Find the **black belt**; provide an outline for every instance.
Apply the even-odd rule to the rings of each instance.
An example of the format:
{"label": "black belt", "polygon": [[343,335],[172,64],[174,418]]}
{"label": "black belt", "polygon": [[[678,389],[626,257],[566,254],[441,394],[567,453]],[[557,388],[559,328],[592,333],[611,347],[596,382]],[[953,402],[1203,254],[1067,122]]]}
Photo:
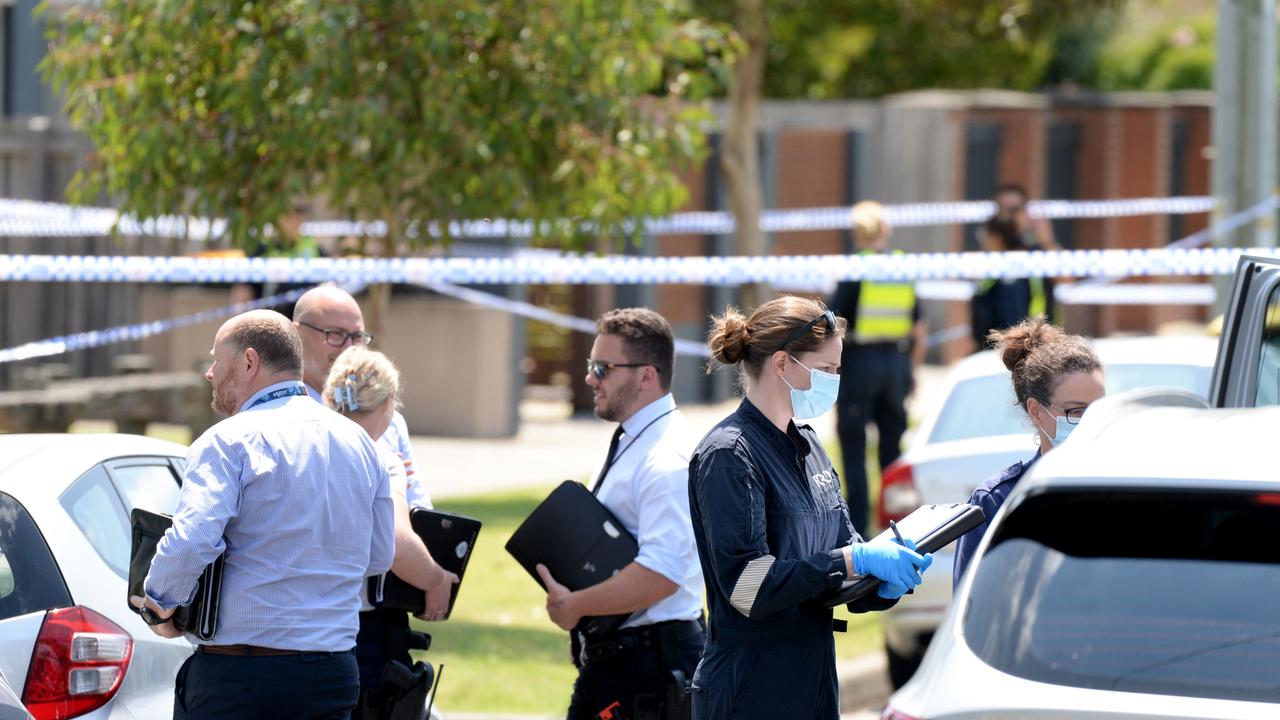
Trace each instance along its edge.
{"label": "black belt", "polygon": [[613,657],[621,653],[646,648],[660,648],[665,644],[677,645],[682,641],[700,635],[704,632],[704,622],[700,619],[668,621],[618,630],[595,642],[584,642],[581,634],[575,633],[580,648],[578,660],[582,666]]}
{"label": "black belt", "polygon": [[897,340],[888,340],[864,342],[859,342],[853,339],[851,335],[847,335],[844,342],[844,349],[847,351],[881,351],[907,353],[910,349],[911,341],[910,337]]}

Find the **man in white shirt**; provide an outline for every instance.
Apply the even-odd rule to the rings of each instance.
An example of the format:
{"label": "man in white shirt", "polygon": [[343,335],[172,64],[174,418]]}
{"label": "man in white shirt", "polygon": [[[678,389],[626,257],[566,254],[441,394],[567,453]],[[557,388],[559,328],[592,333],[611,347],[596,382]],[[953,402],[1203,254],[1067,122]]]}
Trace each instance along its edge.
{"label": "man in white shirt", "polygon": [[[323,402],[320,392],[337,357],[350,345],[370,345],[374,337],[366,331],[361,309],[353,297],[343,289],[330,285],[321,285],[303,294],[294,307],[293,320],[302,341],[304,365],[303,377],[308,394],[316,401]],[[401,457],[404,462],[409,485],[407,499],[410,507],[433,508],[423,479],[415,471],[409,432],[403,415],[397,410],[393,413],[392,424],[378,440]]]}
{"label": "man in white shirt", "polygon": [[599,318],[585,381],[593,388],[595,415],[618,424],[603,469],[592,484],[594,493],[636,539],[640,548],[636,559],[607,581],[572,593],[557,582],[542,565],[537,567],[548,589],[547,610],[554,623],[571,632],[583,617],[631,614],[627,621],[609,636],[590,642],[574,632],[574,663],[580,668],[568,713],[570,720],[594,718],[612,707],[630,720],[687,717],[686,681],[691,678],[703,648],[702,577],[689,513],[688,464],[695,441],[670,392],[674,365],[674,342],[670,326],[662,316],[644,308],[616,309]]}

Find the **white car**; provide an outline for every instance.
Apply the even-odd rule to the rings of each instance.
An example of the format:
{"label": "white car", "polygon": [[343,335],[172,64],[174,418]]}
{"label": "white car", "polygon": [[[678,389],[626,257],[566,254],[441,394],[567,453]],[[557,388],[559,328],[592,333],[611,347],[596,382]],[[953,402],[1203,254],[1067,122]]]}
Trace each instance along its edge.
{"label": "white car", "polygon": [[194,648],[184,639],[158,638],[127,605],[127,580],[131,541],[128,513],[134,506],[171,514],[177,505],[184,447],[139,435],[0,435],[0,674],[8,678],[34,718],[149,719],[172,717],[175,673]]}
{"label": "white car", "polygon": [[[1018,461],[1030,460],[1039,444],[1025,412],[1017,407],[1009,373],[995,351],[983,351],[961,361],[951,370],[938,402],[923,419],[904,454],[884,472],[878,512],[880,526],[906,515],[921,504],[965,502],[980,483]],[[1153,386],[1182,388],[1206,397],[1217,346],[1216,340],[1208,337],[1138,337],[1096,340],[1093,344],[1104,366],[1108,393]],[[923,584],[884,615],[885,643],[892,686],[901,687],[914,672],[951,600],[954,544],[937,553]]]}
{"label": "white car", "polygon": [[1022,480],[992,522],[915,677],[890,698],[883,720],[1076,717],[1133,720],[1157,717],[1239,720],[1280,717],[1280,601],[1280,546],[1274,541],[1280,522],[1280,483],[1273,446],[1280,414],[1280,261],[1247,257],[1240,260],[1207,396],[1214,408],[1150,407],[1151,398],[1109,397],[1094,406],[1068,441],[1048,455]]}
{"label": "white car", "polygon": [[1244,720],[1280,717],[1280,601],[1280,547],[1274,540],[1280,524],[1280,481],[1273,450],[1280,408],[1218,409],[1136,405],[1118,397],[1105,399],[1091,409],[1070,439],[1045,457],[1024,477],[999,511],[916,675],[891,698],[884,720],[1069,717],[1126,720],[1153,717]]}

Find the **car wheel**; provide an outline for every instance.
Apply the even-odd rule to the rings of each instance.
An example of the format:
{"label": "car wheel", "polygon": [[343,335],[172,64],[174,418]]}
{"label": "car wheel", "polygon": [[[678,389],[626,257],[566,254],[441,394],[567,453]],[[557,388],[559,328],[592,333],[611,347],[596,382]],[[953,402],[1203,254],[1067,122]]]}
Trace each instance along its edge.
{"label": "car wheel", "polygon": [[890,682],[895,691],[907,683],[917,670],[923,657],[919,655],[906,655],[895,652],[891,647],[886,646],[887,665]]}

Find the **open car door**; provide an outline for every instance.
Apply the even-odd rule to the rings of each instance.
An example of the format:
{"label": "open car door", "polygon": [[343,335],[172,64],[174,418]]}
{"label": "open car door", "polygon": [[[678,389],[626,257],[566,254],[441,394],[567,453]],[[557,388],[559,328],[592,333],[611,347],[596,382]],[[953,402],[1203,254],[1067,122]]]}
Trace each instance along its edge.
{"label": "open car door", "polygon": [[1280,258],[1241,256],[1235,275],[1230,299],[1224,315],[1217,357],[1211,379],[1209,399],[1214,407],[1248,407],[1280,404]]}

